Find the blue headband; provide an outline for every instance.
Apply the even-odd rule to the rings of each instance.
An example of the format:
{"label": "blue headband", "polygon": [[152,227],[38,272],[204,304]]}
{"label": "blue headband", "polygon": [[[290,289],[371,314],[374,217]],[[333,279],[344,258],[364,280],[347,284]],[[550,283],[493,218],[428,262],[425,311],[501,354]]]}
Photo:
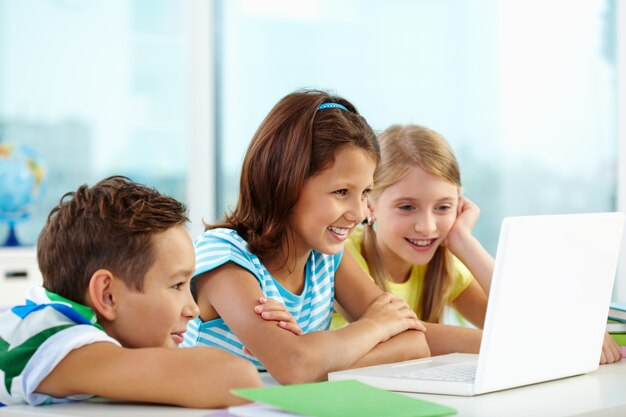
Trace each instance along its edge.
{"label": "blue headband", "polygon": [[343,105],[338,103],[330,102],[326,102],[321,104],[320,104],[317,109],[318,111],[321,110],[329,108],[337,108],[341,109],[345,111],[350,111]]}

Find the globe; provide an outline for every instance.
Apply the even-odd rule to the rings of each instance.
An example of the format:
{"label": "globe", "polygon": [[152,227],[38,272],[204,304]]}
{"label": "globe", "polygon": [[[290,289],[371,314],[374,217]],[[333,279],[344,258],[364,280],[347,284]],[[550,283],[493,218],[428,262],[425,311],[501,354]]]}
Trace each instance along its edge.
{"label": "globe", "polygon": [[15,224],[28,218],[30,206],[42,196],[46,180],[43,162],[37,151],[25,145],[21,145],[2,143],[0,147],[0,221],[9,224],[9,236],[4,246],[19,246],[14,230]]}

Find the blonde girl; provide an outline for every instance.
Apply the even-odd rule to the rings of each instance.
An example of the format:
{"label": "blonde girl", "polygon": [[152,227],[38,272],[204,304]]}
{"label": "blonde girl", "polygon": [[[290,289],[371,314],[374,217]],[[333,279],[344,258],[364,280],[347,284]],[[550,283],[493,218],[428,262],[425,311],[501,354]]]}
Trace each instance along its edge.
{"label": "blonde girl", "polygon": [[[480,213],[479,208],[461,193],[462,186],[459,166],[451,147],[441,135],[426,127],[415,125],[393,125],[378,136],[381,152],[381,160],[374,174],[374,186],[369,194],[369,216],[366,226],[354,232],[346,246],[364,270],[368,272],[379,287],[403,298],[426,324],[429,343],[436,333],[431,331],[428,323],[441,323],[446,307],[451,306],[476,327],[483,328],[494,260],[471,233]],[[475,333],[460,333],[454,338],[444,336],[448,329],[442,334],[436,334],[440,341],[449,341],[449,350],[476,351],[478,347]],[[611,338],[607,336],[600,363],[619,361],[617,346]],[[343,320],[335,315],[332,328],[341,327]]]}

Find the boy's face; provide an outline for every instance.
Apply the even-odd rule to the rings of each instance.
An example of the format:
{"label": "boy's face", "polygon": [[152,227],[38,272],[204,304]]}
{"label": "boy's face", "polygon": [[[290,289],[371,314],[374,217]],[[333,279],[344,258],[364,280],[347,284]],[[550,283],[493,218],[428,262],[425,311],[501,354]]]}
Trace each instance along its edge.
{"label": "boy's face", "polygon": [[116,280],[117,308],[116,319],[106,325],[106,332],[118,340],[123,346],[132,348],[149,347],[176,347],[182,342],[188,321],[198,316],[199,310],[191,294],[190,281],[195,265],[195,257],[193,245],[187,231],[181,226],[176,226],[152,237],[155,254],[155,262],[145,275],[142,293],[129,288],[120,280]]}

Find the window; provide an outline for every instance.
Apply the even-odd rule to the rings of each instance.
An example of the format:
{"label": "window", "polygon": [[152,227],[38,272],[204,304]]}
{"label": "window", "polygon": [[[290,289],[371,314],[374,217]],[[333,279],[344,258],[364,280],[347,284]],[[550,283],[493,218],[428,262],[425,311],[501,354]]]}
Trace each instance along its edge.
{"label": "window", "polygon": [[218,214],[234,206],[242,157],[254,132],[271,107],[285,94],[302,87],[329,89],[351,100],[377,131],[395,123],[420,123],[442,133],[452,145],[461,165],[465,194],[479,204],[483,212],[474,233],[494,255],[501,219],[511,215],[608,211],[616,209],[616,118],[615,1],[596,0],[583,2],[555,1],[393,1],[321,0],[308,2],[233,0],[220,2],[216,16],[222,28],[218,38],[219,133]]}
{"label": "window", "polygon": [[[37,150],[46,164],[47,188],[41,201],[34,205],[30,218],[17,226],[18,237],[22,243],[33,244],[51,208],[63,194],[86,182],[90,184],[109,175],[120,174],[150,185],[180,200],[186,201],[188,136],[189,132],[188,107],[189,35],[187,29],[188,3],[171,0],[58,1],[0,0],[0,143],[25,144]],[[6,225],[1,225],[0,236],[6,236]]]}

